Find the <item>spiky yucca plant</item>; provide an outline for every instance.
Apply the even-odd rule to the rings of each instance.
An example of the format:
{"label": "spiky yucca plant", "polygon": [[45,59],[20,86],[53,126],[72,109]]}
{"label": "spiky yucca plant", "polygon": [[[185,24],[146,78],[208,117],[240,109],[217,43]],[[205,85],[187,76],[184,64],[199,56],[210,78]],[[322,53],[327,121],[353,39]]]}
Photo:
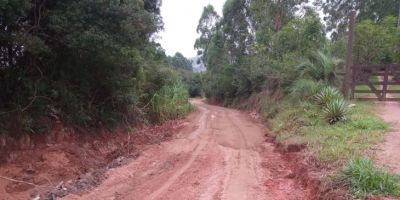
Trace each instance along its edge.
{"label": "spiky yucca plant", "polygon": [[340,99],[335,99],[327,103],[323,110],[325,114],[325,117],[330,124],[334,124],[340,121],[342,121],[346,120],[346,115],[348,112],[348,108],[347,104],[345,100],[338,98]]}
{"label": "spiky yucca plant", "polygon": [[324,88],[319,92],[319,93],[314,96],[314,98],[317,103],[318,104],[322,106],[326,106],[327,105],[331,102],[338,99],[343,99],[343,97],[339,91],[336,88],[328,86]]}

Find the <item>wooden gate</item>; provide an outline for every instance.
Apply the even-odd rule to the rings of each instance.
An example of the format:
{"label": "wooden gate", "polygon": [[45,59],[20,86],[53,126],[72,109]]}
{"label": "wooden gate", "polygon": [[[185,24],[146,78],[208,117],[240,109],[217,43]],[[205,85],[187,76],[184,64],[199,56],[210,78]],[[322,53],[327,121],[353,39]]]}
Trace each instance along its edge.
{"label": "wooden gate", "polygon": [[[354,35],[353,31],[356,14],[356,11],[352,10],[349,20],[349,28],[347,48],[346,64],[342,92],[347,98],[349,89],[351,92],[351,98],[366,100],[378,100],[382,101],[395,100],[400,101],[400,64],[353,64],[353,43]],[[365,95],[361,97],[357,96],[361,94]]]}
{"label": "wooden gate", "polygon": [[[351,69],[352,69],[351,91],[351,97],[353,98],[365,100],[378,100],[383,101],[396,100],[400,100],[400,64],[373,64],[371,65],[353,65]],[[364,97],[356,97],[356,94],[371,94]]]}

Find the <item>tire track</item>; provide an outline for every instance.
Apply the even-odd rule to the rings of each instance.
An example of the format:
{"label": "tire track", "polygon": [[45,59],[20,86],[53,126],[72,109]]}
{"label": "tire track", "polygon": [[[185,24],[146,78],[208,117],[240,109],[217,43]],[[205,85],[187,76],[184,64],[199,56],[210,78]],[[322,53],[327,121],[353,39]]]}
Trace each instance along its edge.
{"label": "tire track", "polygon": [[[158,189],[149,195],[148,200],[152,200],[156,199],[164,192],[185,172],[186,172],[193,163],[199,154],[203,149],[206,145],[208,142],[208,140],[200,140],[198,144],[196,146],[188,161],[176,172]],[[199,138],[200,134],[205,132],[206,128],[207,121],[206,120],[208,116],[209,110],[203,107],[199,106],[198,108],[202,110],[202,115],[199,120],[198,125],[199,123],[199,126],[194,132],[189,135],[188,139],[195,140],[193,139]]]}

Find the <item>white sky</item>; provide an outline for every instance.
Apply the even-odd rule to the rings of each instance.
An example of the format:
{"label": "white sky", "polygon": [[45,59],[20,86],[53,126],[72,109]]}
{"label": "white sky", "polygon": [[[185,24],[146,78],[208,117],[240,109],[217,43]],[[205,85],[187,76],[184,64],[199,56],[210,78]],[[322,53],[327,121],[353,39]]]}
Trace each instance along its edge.
{"label": "white sky", "polygon": [[165,50],[167,55],[173,55],[177,52],[181,52],[185,57],[190,58],[196,56],[197,51],[193,48],[195,41],[198,37],[198,34],[196,33],[196,29],[204,7],[209,4],[213,5],[215,10],[221,15],[223,5],[226,0],[163,0],[161,8],[161,14],[163,18],[164,26],[164,31],[160,32],[161,39],[159,41]]}

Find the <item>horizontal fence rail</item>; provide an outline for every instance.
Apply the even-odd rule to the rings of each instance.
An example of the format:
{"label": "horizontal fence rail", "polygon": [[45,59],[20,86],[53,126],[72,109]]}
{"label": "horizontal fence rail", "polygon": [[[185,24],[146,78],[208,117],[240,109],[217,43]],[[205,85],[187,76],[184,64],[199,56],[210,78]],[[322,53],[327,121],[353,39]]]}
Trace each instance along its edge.
{"label": "horizontal fence rail", "polygon": [[[357,97],[357,99],[362,100],[369,100],[392,101],[400,101],[400,95],[397,98],[390,94],[398,94],[400,93],[400,64],[357,64],[352,66],[351,94],[351,97],[354,98],[356,94],[374,94],[376,97]],[[366,85],[370,90],[362,89],[356,89],[356,87],[361,85]],[[378,78],[378,80],[370,80],[371,77]],[[398,88],[391,88],[391,87],[399,86]]]}

